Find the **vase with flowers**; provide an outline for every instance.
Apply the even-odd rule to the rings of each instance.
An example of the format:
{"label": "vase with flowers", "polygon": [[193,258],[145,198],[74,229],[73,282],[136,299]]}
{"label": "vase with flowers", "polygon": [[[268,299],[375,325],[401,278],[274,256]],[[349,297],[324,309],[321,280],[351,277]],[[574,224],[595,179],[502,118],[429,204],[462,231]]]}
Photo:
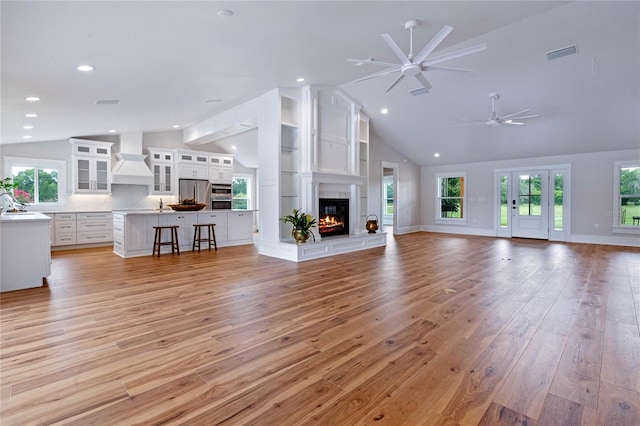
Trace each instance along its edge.
{"label": "vase with flowers", "polygon": [[292,236],[297,243],[305,243],[311,236],[315,242],[315,236],[311,228],[316,225],[316,219],[309,214],[302,212],[298,209],[293,209],[292,214],[284,216],[280,220],[285,223],[290,223],[292,226]]}

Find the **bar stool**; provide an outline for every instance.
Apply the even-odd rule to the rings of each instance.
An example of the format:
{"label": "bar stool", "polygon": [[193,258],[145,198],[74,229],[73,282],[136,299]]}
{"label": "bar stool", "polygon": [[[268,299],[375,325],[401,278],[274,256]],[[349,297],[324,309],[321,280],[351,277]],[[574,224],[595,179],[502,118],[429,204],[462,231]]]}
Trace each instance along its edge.
{"label": "bar stool", "polygon": [[[156,249],[158,257],[160,258],[161,246],[166,245],[170,245],[173,253],[177,252],[178,256],[180,254],[177,230],[179,226],[175,225],[173,226],[154,226],[155,232],[153,249],[152,256],[155,255]],[[171,241],[162,241],[162,230],[169,229]]]}
{"label": "bar stool", "polygon": [[[215,250],[217,251],[217,244],[215,234],[215,224],[194,224],[194,236],[192,248],[194,252],[197,244],[198,252],[200,252],[201,248],[201,242],[207,242],[209,251],[211,248],[211,243],[213,242]],[[208,234],[206,238],[201,238],[201,230],[204,226],[208,230]]]}

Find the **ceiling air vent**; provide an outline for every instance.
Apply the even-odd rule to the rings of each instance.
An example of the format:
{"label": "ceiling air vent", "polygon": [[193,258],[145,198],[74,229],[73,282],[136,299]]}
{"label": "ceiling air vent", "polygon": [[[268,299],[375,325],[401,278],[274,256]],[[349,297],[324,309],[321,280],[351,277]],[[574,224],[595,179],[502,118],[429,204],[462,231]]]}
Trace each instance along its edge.
{"label": "ceiling air vent", "polygon": [[96,103],[98,105],[112,105],[119,104],[119,100],[97,100]]}
{"label": "ceiling air vent", "polygon": [[577,45],[575,44],[570,46],[548,52],[546,54],[548,60],[552,60],[577,53]]}
{"label": "ceiling air vent", "polygon": [[410,94],[414,96],[418,96],[420,95],[427,94],[428,92],[428,90],[426,88],[422,87],[421,88],[417,88],[409,91]]}

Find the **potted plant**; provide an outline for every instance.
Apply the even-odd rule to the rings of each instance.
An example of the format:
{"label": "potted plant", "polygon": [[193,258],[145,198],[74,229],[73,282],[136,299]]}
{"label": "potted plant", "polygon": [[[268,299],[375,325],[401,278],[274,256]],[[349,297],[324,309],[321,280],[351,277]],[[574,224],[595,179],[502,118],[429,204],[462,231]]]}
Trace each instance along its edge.
{"label": "potted plant", "polygon": [[297,243],[303,243],[307,241],[310,235],[315,242],[315,236],[311,230],[312,227],[316,225],[316,220],[309,214],[304,213],[297,209],[293,209],[292,214],[283,217],[279,219],[285,223],[292,223],[292,236]]}
{"label": "potted plant", "polygon": [[11,193],[13,189],[17,187],[19,183],[14,183],[12,178],[11,177],[7,177],[2,180],[0,180],[0,193],[3,192]]}

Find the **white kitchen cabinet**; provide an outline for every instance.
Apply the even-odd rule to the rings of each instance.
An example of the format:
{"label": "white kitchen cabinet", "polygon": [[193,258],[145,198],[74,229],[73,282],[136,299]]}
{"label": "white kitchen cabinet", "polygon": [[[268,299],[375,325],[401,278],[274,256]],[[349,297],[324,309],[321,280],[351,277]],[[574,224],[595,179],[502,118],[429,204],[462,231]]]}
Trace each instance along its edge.
{"label": "white kitchen cabinet", "polygon": [[153,174],[153,184],[151,194],[154,195],[173,195],[175,192],[174,184],[175,172],[174,162],[175,154],[173,150],[162,149],[158,148],[148,148],[148,160],[150,168]]}
{"label": "white kitchen cabinet", "polygon": [[207,180],[209,177],[209,167],[205,166],[190,164],[178,164],[178,178],[195,179]]}
{"label": "white kitchen cabinet", "polygon": [[109,212],[98,212],[94,213],[78,213],[76,216],[76,244],[98,243],[113,241],[113,223],[112,214]]}
{"label": "white kitchen cabinet", "polygon": [[194,151],[176,150],[176,162],[178,166],[178,178],[197,179],[207,180],[209,177],[209,155],[206,153],[201,153]]}
{"label": "white kitchen cabinet", "polygon": [[158,225],[158,214],[152,214],[128,215],[115,212],[113,216],[114,244],[114,253],[124,257],[128,257],[146,255],[151,255],[153,246],[154,234],[155,230],[152,228]]}
{"label": "white kitchen cabinet", "polygon": [[237,240],[241,240],[252,239],[253,212],[245,212],[233,211],[228,213],[228,240],[232,241]]}
{"label": "white kitchen cabinet", "polygon": [[[191,250],[194,233],[193,225],[197,224],[197,213],[193,212],[179,212],[181,213],[161,214],[158,215],[158,222],[159,226],[178,226],[178,242],[181,250]],[[163,231],[163,240],[168,240],[168,235],[167,231]],[[170,246],[164,246],[160,249],[170,250]]]}
{"label": "white kitchen cabinet", "polygon": [[111,212],[81,212],[79,213],[57,213],[53,215],[53,226],[55,229],[55,240],[53,240],[53,245],[58,246],[82,244],[101,243],[113,241],[113,233],[112,216]]}
{"label": "white kitchen cabinet", "polygon": [[211,211],[206,212],[199,212],[197,215],[197,224],[215,224],[215,233],[217,242],[224,242],[228,240],[228,215],[231,214],[227,212]]}
{"label": "white kitchen cabinet", "polygon": [[112,143],[75,139],[70,139],[73,149],[72,159],[73,169],[73,192],[76,194],[109,194],[111,191],[111,149]]}
{"label": "white kitchen cabinet", "polygon": [[76,213],[58,213],[53,216],[54,221],[53,226],[55,229],[55,237],[54,244],[55,246],[70,245],[76,244]]}
{"label": "white kitchen cabinet", "polygon": [[209,179],[211,183],[215,183],[232,184],[233,178],[233,156],[218,154],[209,156]]}

